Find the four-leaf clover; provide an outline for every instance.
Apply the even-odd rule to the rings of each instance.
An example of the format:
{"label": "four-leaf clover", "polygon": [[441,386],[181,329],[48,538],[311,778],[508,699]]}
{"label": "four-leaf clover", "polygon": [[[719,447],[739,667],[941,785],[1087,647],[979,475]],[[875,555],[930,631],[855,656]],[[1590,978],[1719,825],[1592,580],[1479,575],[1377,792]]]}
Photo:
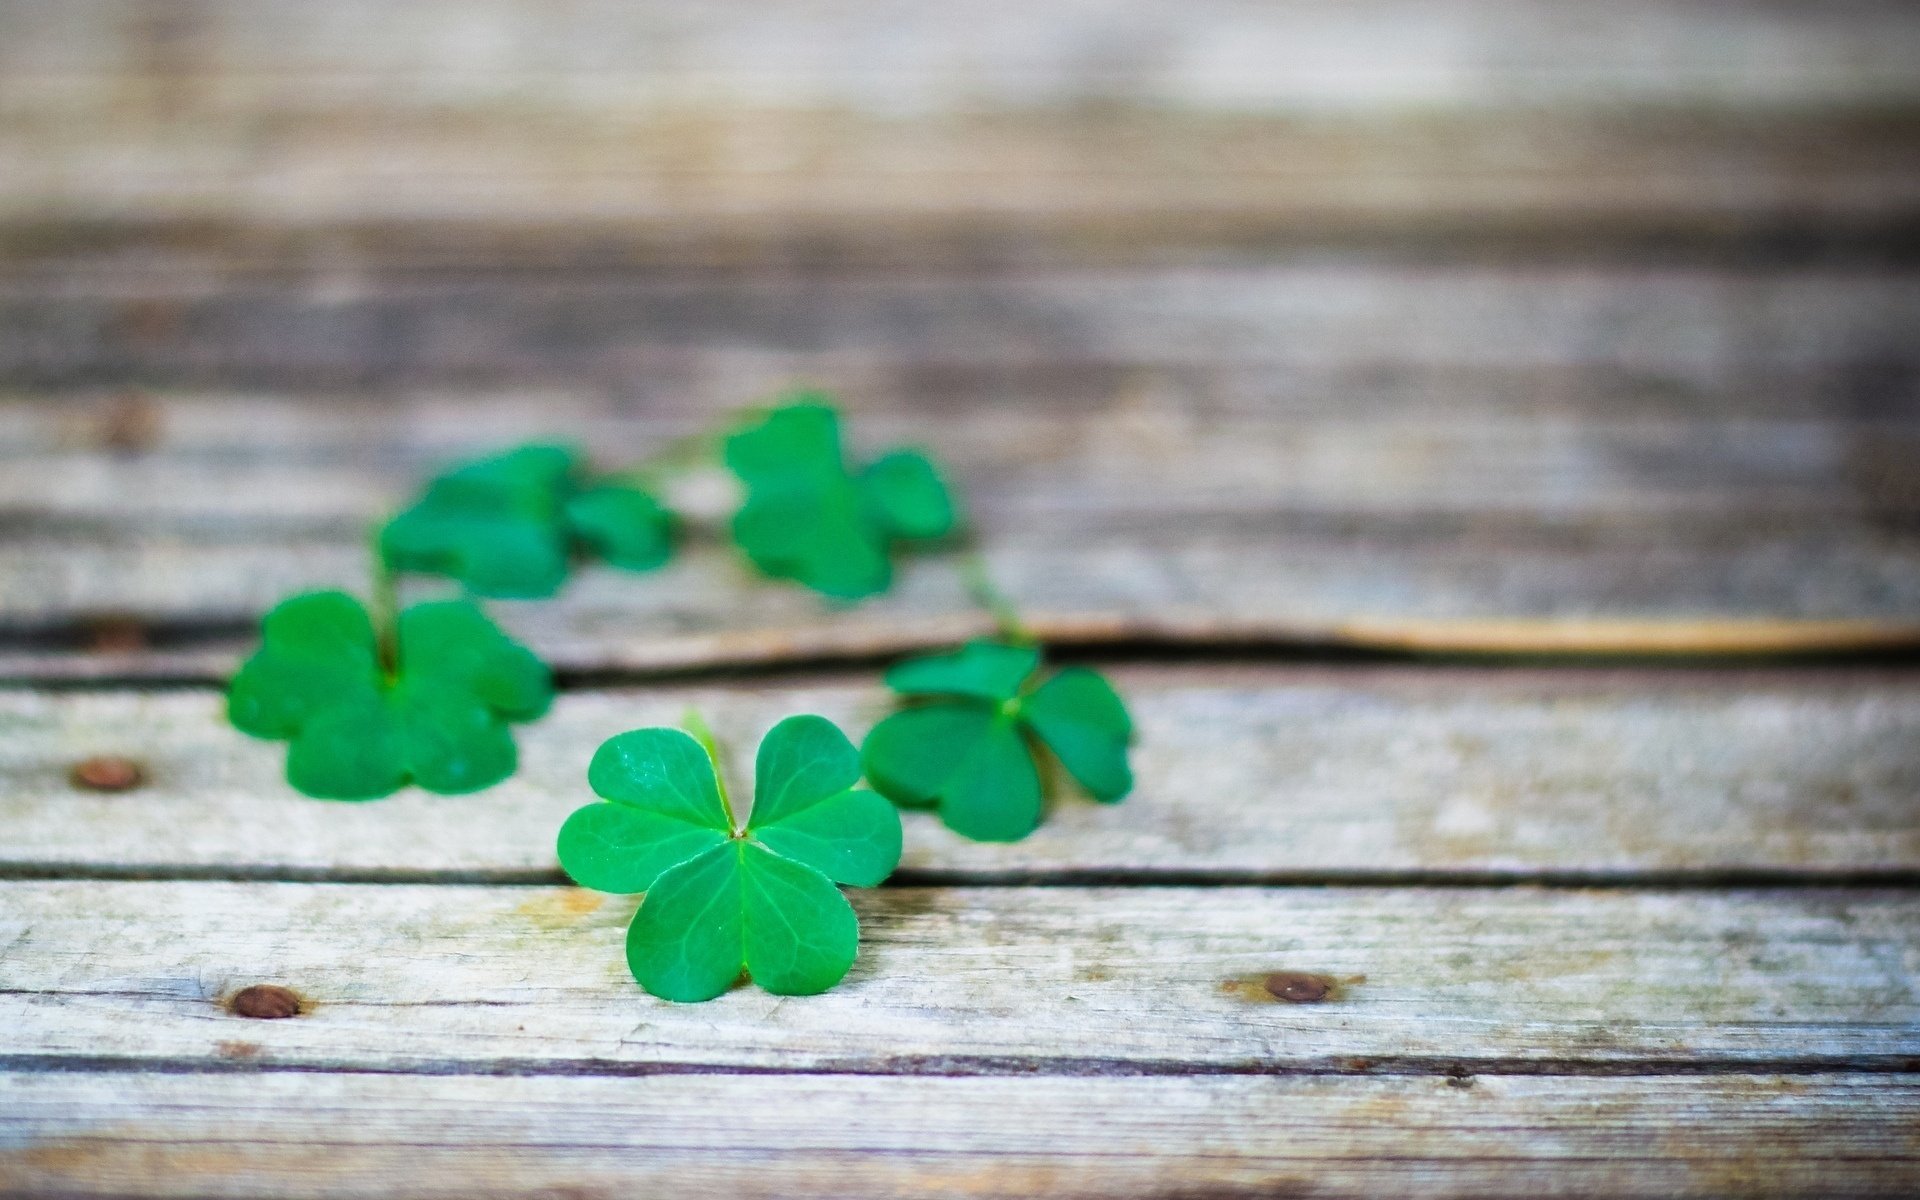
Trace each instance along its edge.
{"label": "four-leaf clover", "polygon": [[776,409],[756,424],[729,437],[724,448],[727,465],[744,483],[748,497],[732,523],[735,541],[759,570],[771,576],[789,578],[837,599],[857,599],[884,591],[891,582],[890,550],[896,541],[921,541],[946,537],[959,525],[954,500],[928,457],[912,450],[895,450],[854,473],[844,463],[837,412],[822,403],[803,402]]}
{"label": "four-leaf clover", "polygon": [[383,797],[412,781],[432,792],[462,794],[489,786],[514,772],[517,756],[508,722],[530,720],[546,710],[553,692],[549,670],[532,653],[508,638],[469,601],[419,603],[399,614],[394,631],[395,662],[384,662],[374,625],[358,600],[340,591],[301,594],[279,604],[263,620],[263,644],[231,681],[228,700],[230,721],[242,731],[263,738],[290,741],[285,774],[294,788],[317,798],[360,800]]}
{"label": "four-leaf clover", "polygon": [[903,838],[897,811],[876,793],[854,787],[860,775],[859,756],[847,738],[829,720],[811,715],[785,718],[765,736],[757,753],[754,797],[745,823],[737,820],[709,749],[680,729],[654,727],[622,733],[602,744],[590,762],[588,783],[605,800],[573,812],[558,834],[558,856],[567,874],[584,886],[615,893],[646,893],[627,935],[627,957],[633,976],[650,993],[672,1001],[702,1001],[721,994],[745,974],[768,991],[785,995],[815,994],[840,982],[857,956],[857,916],[835,883],[874,887],[894,870]]}
{"label": "four-leaf clover", "polygon": [[533,599],[553,594],[564,581],[575,552],[591,553],[618,567],[645,571],[665,562],[671,551],[673,517],[649,493],[624,483],[586,483],[582,463],[574,451],[561,446],[531,445],[456,467],[433,480],[419,500],[393,518],[381,532],[380,549],[390,568],[452,576],[480,596]]}
{"label": "four-leaf clover", "polygon": [[1124,705],[1105,678],[1088,668],[1070,667],[1035,685],[1041,652],[1032,646],[976,640],[956,652],[909,660],[888,670],[885,682],[898,693],[923,701],[883,719],[868,734],[861,755],[870,784],[899,805],[937,808],[947,826],[975,840],[1015,841],[1032,832],[1041,818],[1043,791],[1032,742],[1040,742],[1093,798],[1107,803],[1122,798],[1133,786],[1127,755],[1133,727]]}

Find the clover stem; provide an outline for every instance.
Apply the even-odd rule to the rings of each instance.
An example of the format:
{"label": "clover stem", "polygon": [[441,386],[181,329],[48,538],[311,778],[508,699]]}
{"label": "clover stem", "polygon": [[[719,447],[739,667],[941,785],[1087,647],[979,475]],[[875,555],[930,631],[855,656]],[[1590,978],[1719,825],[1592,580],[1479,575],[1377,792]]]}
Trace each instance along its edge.
{"label": "clover stem", "polygon": [[610,474],[607,478],[614,481],[631,484],[646,490],[657,490],[664,479],[714,458],[720,435],[709,429],[673,439],[637,464]]}
{"label": "clover stem", "polygon": [[716,739],[702,715],[697,710],[689,709],[683,713],[682,725],[703,747],[712,763],[719,796],[732,833],[737,837],[740,831],[739,824],[730,801],[720,754]]}
{"label": "clover stem", "polygon": [[1000,636],[1007,641],[1017,643],[1033,643],[1037,640],[1022,622],[1012,600],[994,584],[983,555],[977,550],[969,549],[958,557],[955,564],[964,585],[975,604],[984,609],[993,620]]}
{"label": "clover stem", "polygon": [[374,626],[379,663],[386,679],[390,682],[398,677],[400,669],[400,648],[397,633],[398,605],[395,573],[381,552],[379,543],[380,525],[376,523],[370,535],[371,569],[371,618]]}

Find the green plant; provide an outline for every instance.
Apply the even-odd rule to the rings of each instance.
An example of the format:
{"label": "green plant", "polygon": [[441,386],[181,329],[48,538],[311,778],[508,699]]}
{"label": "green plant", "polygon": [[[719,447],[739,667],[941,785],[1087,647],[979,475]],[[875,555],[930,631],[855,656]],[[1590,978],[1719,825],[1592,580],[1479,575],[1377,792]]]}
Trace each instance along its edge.
{"label": "green plant", "polygon": [[292,786],[315,797],[360,801],[385,796],[412,781],[433,792],[462,793],[486,787],[512,774],[518,757],[508,723],[530,720],[544,712],[553,696],[550,672],[532,653],[503,635],[472,603],[456,600],[418,604],[394,616],[384,605],[378,624],[358,600],[340,591],[296,595],[277,606],[263,620],[263,645],[242,667],[229,686],[228,713],[234,726],[257,737],[290,741],[285,770]]}
{"label": "green plant", "polygon": [[901,852],[901,825],[894,808],[876,794],[855,787],[860,775],[859,755],[838,728],[819,716],[793,716],[778,723],[759,745],[751,810],[743,820],[731,806],[710,740],[669,728],[646,728],[618,735],[601,745],[588,768],[589,785],[605,801],[575,811],[561,828],[556,846],[563,869],[580,884],[602,891],[646,894],[629,929],[626,951],[631,972],[648,992],[673,1001],[698,1001],[715,997],[746,975],[772,993],[798,995],[822,992],[842,980],[857,954],[858,921],[836,884],[873,887],[893,871]]}
{"label": "green plant", "polygon": [[[549,674],[528,651],[512,643],[468,600],[419,605],[395,616],[394,592],[408,573],[450,576],[476,597],[551,596],[583,557],[638,571],[659,566],[672,554],[678,519],[656,499],[669,472],[719,458],[739,478],[745,495],[729,526],[738,549],[760,570],[844,600],[871,595],[891,585],[895,550],[953,543],[962,527],[959,505],[935,464],[919,451],[897,448],[859,467],[848,464],[838,413],[815,393],[733,422],[722,436],[700,435],[672,444],[648,464],[616,473],[594,473],[573,448],[535,443],[457,465],[442,473],[377,532],[374,616],[340,592],[293,598],[267,616],[263,647],[231,683],[230,719],[245,732],[291,741],[286,774],[296,788],[316,797],[363,799],[390,793],[410,781],[443,793],[482,788],[512,773],[516,757],[508,723],[539,716],[551,695]],[[901,805],[935,807],[950,826],[969,837],[1018,839],[1036,827],[1042,809],[1042,746],[1096,799],[1116,800],[1132,785],[1125,754],[1132,730],[1124,707],[1104,678],[1077,667],[1040,681],[1040,652],[975,556],[959,562],[977,599],[1002,629],[1002,640],[895,667],[887,679],[911,706],[881,722],[866,739],[864,762],[874,786]]]}
{"label": "green plant", "polygon": [[1087,668],[1071,667],[1041,679],[1041,652],[1035,645],[981,640],[955,652],[907,660],[886,672],[886,684],[912,703],[878,723],[868,734],[861,753],[867,779],[878,791],[905,807],[933,807],[954,831],[978,840],[1009,841],[1026,837],[1040,822],[1044,789],[1036,755],[1043,746],[1090,796],[1105,803],[1119,800],[1132,789],[1127,750],[1134,730],[1124,705],[1105,677]]}
{"label": "green plant", "polygon": [[891,552],[896,544],[930,543],[954,534],[961,520],[951,494],[931,460],[915,450],[894,450],[855,472],[844,461],[837,412],[814,398],[777,409],[726,440],[725,460],[746,488],[746,500],[731,524],[735,541],[754,565],[768,575],[792,579],[831,597],[854,600],[887,590],[892,578]]}
{"label": "green plant", "polygon": [[562,446],[530,445],[460,465],[431,480],[421,497],[389,521],[380,534],[379,550],[390,570],[446,575],[462,582],[475,595],[500,598],[538,598],[553,595],[565,580],[574,557],[591,554],[617,567],[641,572],[665,564],[672,550],[673,517],[650,493],[619,479],[590,479],[577,452]]}

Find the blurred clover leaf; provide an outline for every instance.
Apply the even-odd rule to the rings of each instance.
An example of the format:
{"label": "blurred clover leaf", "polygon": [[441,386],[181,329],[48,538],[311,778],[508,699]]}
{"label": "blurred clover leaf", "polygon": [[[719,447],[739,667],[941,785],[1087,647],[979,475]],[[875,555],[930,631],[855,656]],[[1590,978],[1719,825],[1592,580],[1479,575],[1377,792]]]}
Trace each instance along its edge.
{"label": "blurred clover leaf", "polygon": [[776,409],[726,439],[725,461],[746,487],[746,500],[733,522],[733,538],[754,565],[767,575],[791,579],[831,597],[852,600],[880,593],[891,584],[890,552],[896,543],[932,541],[953,534],[960,522],[955,501],[932,461],[916,450],[894,450],[857,471],[850,470],[843,457],[838,413],[815,397]]}
{"label": "blurred clover leaf", "polygon": [[905,807],[936,807],[945,823],[961,835],[983,841],[1014,841],[1029,835],[1040,823],[1043,789],[1033,743],[1045,746],[1078,784],[1096,800],[1113,803],[1131,791],[1132,778],[1127,755],[1133,727],[1122,701],[1105,678],[1089,668],[1069,667],[1036,684],[1041,655],[1035,646],[976,640],[955,652],[904,661],[887,671],[886,684],[915,703],[877,723],[864,742],[862,755],[866,777],[879,792]]}
{"label": "blurred clover leaf", "polygon": [[647,728],[620,734],[601,745],[589,765],[588,783],[607,803],[593,803],[572,813],[558,835],[558,856],[567,874],[584,886],[607,892],[646,893],[627,935],[627,958],[634,977],[650,994],[689,1003],[721,995],[745,973],[771,993],[800,996],[825,991],[843,979],[857,955],[858,927],[855,913],[835,883],[874,887],[892,872],[901,854],[902,834],[898,812],[879,795],[854,787],[860,775],[859,756],[842,731],[820,716],[793,716],[773,727],[757,750],[755,795],[746,822],[736,820],[710,748],[678,728]]}
{"label": "blurred clover leaf", "polygon": [[393,518],[380,533],[380,551],[391,569],[452,576],[477,595],[504,598],[548,597],[561,587],[575,554],[592,554],[615,566],[638,571],[660,566],[671,554],[673,518],[651,494],[620,480],[589,482],[579,456],[568,447],[531,445],[454,467],[430,482],[421,498]]}
{"label": "blurred clover leaf", "polygon": [[[232,725],[256,737],[290,741],[285,774],[296,790],[321,799],[362,800],[387,796],[411,781],[430,791],[451,794],[482,789],[513,774],[518,755],[507,723],[537,718],[552,700],[550,671],[531,652],[509,639],[474,604],[461,600],[420,603],[401,612],[389,639],[383,639],[358,599],[336,590],[297,595],[276,606],[263,620],[263,644],[231,681],[227,707]],[[392,642],[392,654],[382,654],[383,640]]]}

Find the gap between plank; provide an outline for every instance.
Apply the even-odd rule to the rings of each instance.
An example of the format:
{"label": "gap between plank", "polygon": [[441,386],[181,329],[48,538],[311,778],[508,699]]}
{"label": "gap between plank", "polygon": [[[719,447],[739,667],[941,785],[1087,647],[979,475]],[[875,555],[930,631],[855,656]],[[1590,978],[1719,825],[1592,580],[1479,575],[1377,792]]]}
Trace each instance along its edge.
{"label": "gap between plank", "polygon": [[[1622,870],[1562,869],[1362,869],[1248,871],[1058,868],[988,871],[933,868],[902,868],[878,886],[882,889],[961,888],[1130,888],[1261,887],[1277,889],[1404,887],[1409,888],[1694,891],[1862,888],[1901,890],[1920,889],[1920,867],[1889,866],[1820,868],[1714,867]],[[0,882],[158,882],[269,883],[370,886],[574,887],[562,870],[541,868],[459,869],[350,868],[209,864],[116,864],[0,861]]]}
{"label": "gap between plank", "polygon": [[[1547,622],[1531,650],[1516,623],[1433,623],[1373,627],[1319,638],[1301,635],[1190,637],[1167,633],[1076,634],[1069,630],[1039,630],[1056,662],[1113,665],[1244,665],[1358,667],[1376,666],[1592,669],[1636,668],[1680,672],[1734,668],[1810,669],[1867,666],[1897,669],[1920,668],[1920,625],[1874,622],[1766,622],[1688,643],[1681,627],[1642,622],[1598,634],[1584,650],[1574,633]],[[235,642],[252,645],[251,627],[195,627],[153,634],[154,653],[143,668],[140,654],[114,656],[97,665],[77,649],[81,633],[0,633],[0,688],[52,691],[187,690],[225,687],[229,672],[178,659],[204,649],[239,655]],[[788,657],[652,667],[555,667],[555,687],[564,692],[665,683],[768,681],[827,673],[876,672],[902,657],[942,648],[952,642],[903,639],[897,647],[814,652]],[[67,649],[69,635],[75,654],[34,662],[33,653]],[[24,664],[6,664],[8,654],[27,658]]]}
{"label": "gap between plank", "polygon": [[685,1075],[838,1077],[1169,1077],[1259,1076],[1263,1077],[1384,1076],[1445,1077],[1465,1084],[1475,1077],[1693,1077],[1727,1075],[1902,1075],[1920,1072],[1920,1056],[1890,1055],[1766,1059],[1680,1060],[1653,1058],[1599,1060],[1466,1058],[1446,1056],[1354,1056],[1269,1063],[1199,1064],[1178,1060],[1132,1060],[1083,1057],[978,1056],[908,1056],[828,1062],[808,1067],[598,1060],[423,1060],[404,1066],[305,1064],[213,1059],[147,1059],[125,1056],[28,1055],[0,1055],[0,1071],[44,1073],[259,1074],[618,1078]]}

